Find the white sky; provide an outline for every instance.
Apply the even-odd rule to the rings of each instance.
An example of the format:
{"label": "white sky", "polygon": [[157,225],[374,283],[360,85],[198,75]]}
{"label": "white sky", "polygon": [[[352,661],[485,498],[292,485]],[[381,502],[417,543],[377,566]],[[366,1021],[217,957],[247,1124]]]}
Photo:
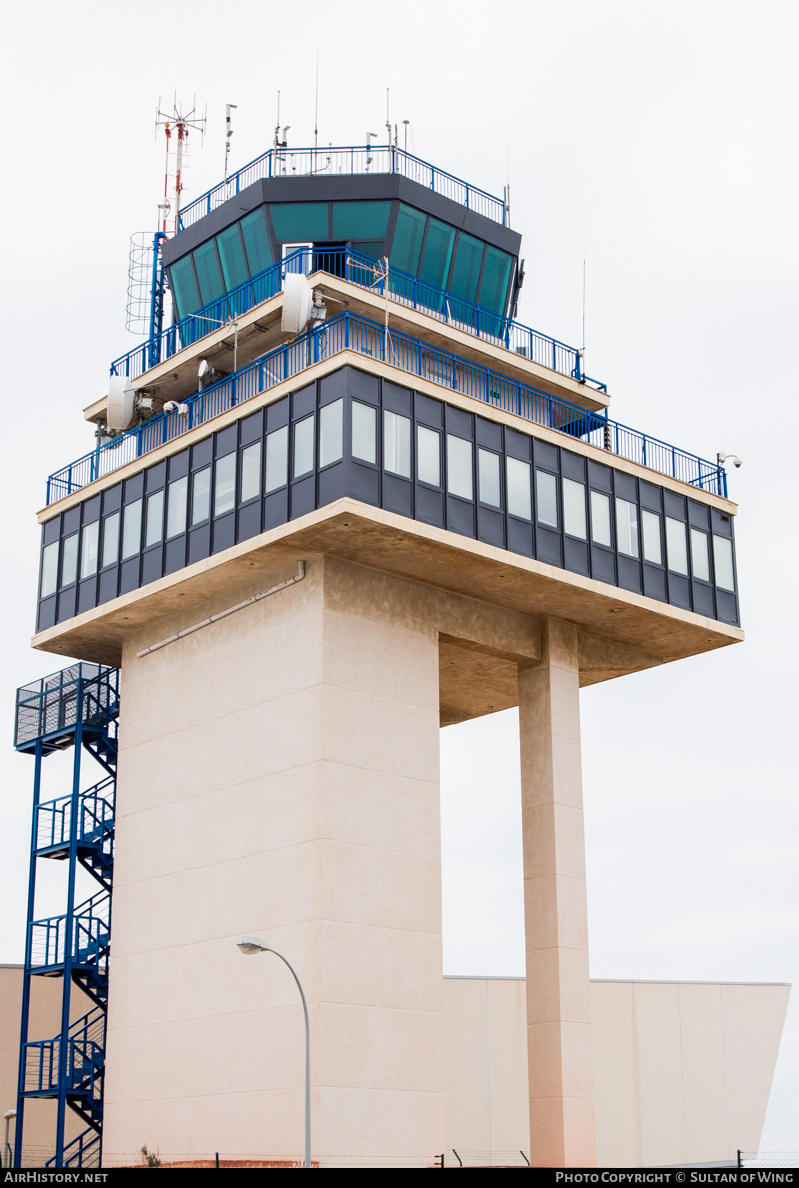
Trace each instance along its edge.
{"label": "white sky", "polygon": [[[133,231],[154,229],[164,152],[152,135],[157,96],[208,103],[208,137],[191,147],[187,201],[223,176],[224,104],[235,103],[232,167],[241,166],[270,146],[278,87],[291,145],[312,140],[316,45],[320,53],[320,143],[359,143],[385,125],[385,89],[390,86],[392,121],[411,120],[412,148],[425,159],[499,195],[510,171],[513,225],[522,232],[528,271],[519,320],[579,346],[583,256],[587,241],[587,370],[609,384],[612,417],[711,459],[717,450],[742,454],[746,466],[730,475],[731,497],[742,505],[736,528],[745,645],[591,688],[582,694],[592,976],[789,982],[797,979],[796,642],[796,380],[797,179],[796,6],[785,1],[541,0],[494,7],[447,3],[278,5],[271,1],[118,4],[44,2],[8,10],[4,23],[2,312],[7,560],[1,598],[6,631],[0,686],[9,742],[2,754],[0,962],[22,959],[32,762],[10,751],[14,687],[62,666],[60,658],[30,652],[39,536],[35,520],[47,474],[92,447],[80,410],[105,391],[109,362],[136,341],[124,329],[128,238]],[[524,968],[516,718],[513,711],[443,731],[445,962],[450,973],[521,974]],[[762,1147],[799,1150],[799,1000],[789,1014]],[[60,866],[44,879],[40,911],[59,910]]]}

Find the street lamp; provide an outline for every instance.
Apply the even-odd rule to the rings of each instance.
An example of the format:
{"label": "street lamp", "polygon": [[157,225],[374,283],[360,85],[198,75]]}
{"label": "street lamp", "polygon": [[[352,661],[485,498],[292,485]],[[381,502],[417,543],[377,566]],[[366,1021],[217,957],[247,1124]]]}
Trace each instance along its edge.
{"label": "street lamp", "polygon": [[270,952],[279,957],[289,969],[293,976],[299,990],[304,1011],[306,1044],[305,1053],[305,1156],[304,1167],[311,1168],[311,1110],[310,1085],[310,1034],[308,1008],[305,995],[299,979],[295,971],[286,958],[257,936],[248,935],[240,938],[237,943],[239,949],[245,956],[261,952]]}
{"label": "street lamp", "polygon": [[0,1166],[11,1168],[12,1164],[12,1154],[9,1142],[9,1131],[10,1121],[17,1117],[17,1111],[13,1109],[8,1111],[4,1114],[5,1126],[5,1134],[3,1158],[0,1162]]}

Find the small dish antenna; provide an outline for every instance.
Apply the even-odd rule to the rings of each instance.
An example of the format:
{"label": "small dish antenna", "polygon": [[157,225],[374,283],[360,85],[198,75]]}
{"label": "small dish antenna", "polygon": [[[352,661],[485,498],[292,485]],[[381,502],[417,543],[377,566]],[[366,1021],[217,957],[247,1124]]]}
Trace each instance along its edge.
{"label": "small dish antenna", "polygon": [[128,428],[135,415],[135,392],[130,383],[129,376],[110,376],[107,403],[107,423],[108,429],[120,432]]}
{"label": "small dish antenna", "polygon": [[297,335],[303,331],[312,317],[313,309],[313,292],[310,284],[304,273],[287,272],[284,278],[284,300],[281,319],[281,330],[285,333]]}

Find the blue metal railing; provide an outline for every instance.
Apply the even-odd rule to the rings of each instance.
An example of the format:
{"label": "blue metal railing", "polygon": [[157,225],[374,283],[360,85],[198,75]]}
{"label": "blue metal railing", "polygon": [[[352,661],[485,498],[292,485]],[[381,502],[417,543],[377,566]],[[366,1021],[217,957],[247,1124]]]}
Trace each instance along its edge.
{"label": "blue metal railing", "polygon": [[[97,1131],[92,1128],[88,1128],[64,1147],[64,1153],[63,1162],[59,1165],[67,1169],[77,1167],[81,1168],[100,1167],[100,1160],[101,1138]],[[47,1168],[59,1166],[56,1161],[56,1156],[47,1161],[45,1165]]]}
{"label": "blue metal railing", "polygon": [[185,401],[185,414],[175,410],[161,414],[49,476],[47,487],[47,505],[130,463],[154,449],[296,375],[312,365],[347,350],[386,362],[409,374],[425,378],[452,390],[505,410],[702,489],[726,496],[726,474],[721,466],[559,398],[405,334],[387,331],[381,324],[347,311],[278,348]]}
{"label": "blue metal railing", "polygon": [[80,966],[104,964],[108,951],[110,931],[110,897],[107,891],[100,891],[76,908],[72,923],[72,936],[68,937],[68,915],[61,915],[32,921],[30,925],[30,970],[56,969],[64,964],[68,953],[74,964]]}
{"label": "blue metal railing", "polygon": [[258,180],[268,178],[326,175],[398,174],[415,182],[503,225],[508,225],[507,202],[473,186],[395,146],[372,146],[366,145],[323,148],[271,149],[183,208],[178,219],[178,232],[182,231]]}
{"label": "blue metal railing", "polygon": [[[97,1092],[97,1082],[104,1065],[106,1015],[103,1009],[96,1007],[70,1025],[67,1052],[66,1084],[67,1092],[83,1089],[88,1091],[92,1097],[101,1100],[101,1091]],[[25,1081],[25,1094],[48,1095],[59,1087],[59,1062],[60,1036],[52,1039],[26,1042]]]}
{"label": "blue metal railing", "polygon": [[[133,379],[261,303],[277,295],[282,290],[285,271],[327,272],[383,296],[385,292],[386,274],[380,262],[346,248],[302,248],[167,329],[114,361],[110,369],[112,375],[123,375]],[[388,291],[393,300],[408,307],[419,310],[458,329],[489,341],[532,361],[606,392],[607,385],[582,374],[580,353],[576,348],[488,310],[401,270],[389,268]]]}
{"label": "blue metal railing", "polygon": [[[115,779],[109,776],[98,784],[81,793],[78,802],[78,826],[76,838],[78,845],[96,845],[107,841],[110,849],[110,837],[114,824]],[[36,813],[35,848],[37,853],[62,848],[69,845],[71,831],[72,795],[66,795],[38,806]]]}
{"label": "blue metal railing", "polygon": [[[19,688],[17,692],[15,722],[15,748],[29,747],[37,740],[72,729],[80,719],[84,725],[101,725],[118,704],[119,694],[119,677],[118,670],[90,663],[80,663]],[[78,703],[79,687],[81,691],[80,715]]]}

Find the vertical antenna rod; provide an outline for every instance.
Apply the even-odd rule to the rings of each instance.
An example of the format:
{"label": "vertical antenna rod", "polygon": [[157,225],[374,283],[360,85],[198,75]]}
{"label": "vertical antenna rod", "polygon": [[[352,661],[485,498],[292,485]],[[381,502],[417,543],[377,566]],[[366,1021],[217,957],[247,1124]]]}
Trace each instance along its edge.
{"label": "vertical antenna rod", "polygon": [[225,151],[224,176],[224,181],[227,182],[229,157],[231,145],[231,138],[233,134],[231,123],[231,111],[236,109],[238,105],[230,104],[226,104],[226,128]]}
{"label": "vertical antenna rod", "polygon": [[[187,142],[190,129],[204,134],[207,119],[204,113],[201,117],[196,108],[196,98],[191,109],[185,113],[178,106],[175,98],[172,113],[164,112],[159,109],[156,116],[156,128],[163,124],[167,139],[167,178],[169,171],[169,143],[172,132],[176,133],[177,142],[174,193],[174,232],[177,233],[179,223],[180,197],[183,186],[183,164],[187,149]],[[163,230],[165,231],[166,216],[163,221]]]}

